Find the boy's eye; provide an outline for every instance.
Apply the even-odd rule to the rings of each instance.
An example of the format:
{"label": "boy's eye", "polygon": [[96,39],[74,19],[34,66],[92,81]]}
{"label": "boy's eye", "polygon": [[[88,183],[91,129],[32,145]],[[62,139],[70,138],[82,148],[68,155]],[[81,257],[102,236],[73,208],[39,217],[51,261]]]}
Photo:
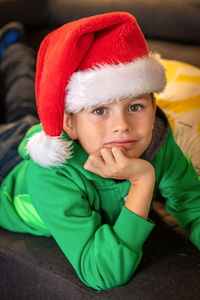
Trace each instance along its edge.
{"label": "boy's eye", "polygon": [[140,111],[142,108],[143,107],[139,104],[133,104],[135,105],[131,105],[129,108],[129,111],[134,112]]}
{"label": "boy's eye", "polygon": [[98,108],[97,107],[94,111],[93,109],[93,113],[97,115],[102,115],[106,114],[107,111],[106,108],[102,107]]}

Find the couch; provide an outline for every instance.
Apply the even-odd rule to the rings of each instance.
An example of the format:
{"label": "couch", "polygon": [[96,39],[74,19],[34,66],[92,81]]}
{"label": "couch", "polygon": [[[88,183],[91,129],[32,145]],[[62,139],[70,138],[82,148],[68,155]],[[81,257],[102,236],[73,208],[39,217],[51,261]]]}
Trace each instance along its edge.
{"label": "couch", "polygon": [[[154,203],[151,217],[157,225],[153,232],[145,243],[143,251],[143,260],[133,278],[124,286],[102,291],[96,291],[87,287],[80,281],[72,267],[52,238],[39,237],[9,232],[0,228],[0,300],[27,300],[84,299],[130,299],[143,300],[168,299],[195,300],[200,299],[200,253],[188,240],[188,235],[180,229],[175,220],[169,216],[164,206],[164,200],[159,197]],[[140,0],[103,0],[99,1],[85,0],[28,0],[0,0],[0,27],[12,20],[19,20],[25,25],[26,33],[26,42],[37,52],[41,41],[45,35],[62,24],[79,18],[101,13],[113,11],[126,11],[132,13],[136,18],[147,40],[149,49],[153,51],[157,51],[166,59],[179,60],[200,67],[200,0],[150,0],[146,1]]]}

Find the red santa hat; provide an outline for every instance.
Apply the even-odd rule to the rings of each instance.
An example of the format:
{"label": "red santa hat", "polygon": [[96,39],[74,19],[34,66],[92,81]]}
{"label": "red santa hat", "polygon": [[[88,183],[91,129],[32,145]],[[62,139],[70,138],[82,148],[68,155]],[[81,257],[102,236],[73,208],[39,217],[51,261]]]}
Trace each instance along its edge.
{"label": "red santa hat", "polygon": [[166,84],[166,79],[165,70],[159,59],[159,55],[149,53],[145,39],[134,17],[128,13],[118,12],[89,17],[66,24],[51,33],[43,40],[38,55],[36,73],[36,97],[39,116],[43,127],[43,131],[35,134],[29,140],[27,146],[27,150],[33,160],[44,167],[59,166],[66,162],[70,155],[70,143],[65,141],[61,137],[63,126],[64,111],[75,113],[90,106],[106,104],[111,102],[120,100],[122,98],[136,96],[140,94],[156,92],[157,93],[162,92]]}

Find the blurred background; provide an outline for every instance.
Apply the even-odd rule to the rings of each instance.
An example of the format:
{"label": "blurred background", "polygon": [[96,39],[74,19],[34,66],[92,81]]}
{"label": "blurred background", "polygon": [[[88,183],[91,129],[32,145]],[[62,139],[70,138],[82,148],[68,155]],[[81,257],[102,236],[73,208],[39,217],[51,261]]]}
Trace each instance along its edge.
{"label": "blurred background", "polygon": [[183,61],[191,64],[200,67],[200,0],[0,0],[0,27],[11,21],[17,20],[23,23],[25,27],[27,35],[26,39],[27,43],[37,51],[42,40],[46,34],[63,24],[80,18],[112,11],[125,11],[133,14],[136,18],[147,40],[150,51],[157,51],[161,54],[163,58]]}

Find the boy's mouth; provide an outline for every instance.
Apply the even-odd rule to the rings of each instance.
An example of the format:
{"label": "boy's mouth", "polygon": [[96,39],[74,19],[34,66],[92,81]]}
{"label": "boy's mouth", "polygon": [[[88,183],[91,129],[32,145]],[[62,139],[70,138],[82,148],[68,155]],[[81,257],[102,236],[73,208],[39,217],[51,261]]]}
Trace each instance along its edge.
{"label": "boy's mouth", "polygon": [[109,147],[120,146],[127,148],[132,147],[134,145],[139,141],[137,140],[117,140],[113,141],[110,142],[106,143],[105,142],[105,146]]}

